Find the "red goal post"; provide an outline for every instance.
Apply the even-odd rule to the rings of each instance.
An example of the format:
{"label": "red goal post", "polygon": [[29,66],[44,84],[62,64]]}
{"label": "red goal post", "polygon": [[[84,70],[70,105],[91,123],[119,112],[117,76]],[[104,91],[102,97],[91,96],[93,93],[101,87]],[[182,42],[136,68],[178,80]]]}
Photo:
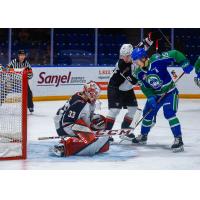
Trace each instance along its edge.
{"label": "red goal post", "polygon": [[22,71],[9,71],[11,72],[4,71],[0,71],[0,160],[9,160],[26,159],[27,155],[27,84],[28,82],[26,69]]}

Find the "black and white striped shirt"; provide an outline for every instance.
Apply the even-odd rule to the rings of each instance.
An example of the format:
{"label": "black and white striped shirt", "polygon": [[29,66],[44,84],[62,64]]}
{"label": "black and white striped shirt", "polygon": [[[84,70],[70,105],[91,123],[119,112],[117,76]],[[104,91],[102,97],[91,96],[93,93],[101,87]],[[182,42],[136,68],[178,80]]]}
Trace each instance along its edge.
{"label": "black and white striped shirt", "polygon": [[26,59],[22,62],[18,62],[20,61],[17,59],[13,59],[7,66],[7,68],[16,70],[17,69],[24,69],[28,70],[28,75],[27,73],[28,79],[31,79],[33,76],[32,69],[30,64]]}
{"label": "black and white striped shirt", "polygon": [[18,62],[20,61],[17,59],[13,59],[8,65],[9,68],[18,69],[26,68],[31,69],[31,65],[30,64],[26,59],[22,62]]}

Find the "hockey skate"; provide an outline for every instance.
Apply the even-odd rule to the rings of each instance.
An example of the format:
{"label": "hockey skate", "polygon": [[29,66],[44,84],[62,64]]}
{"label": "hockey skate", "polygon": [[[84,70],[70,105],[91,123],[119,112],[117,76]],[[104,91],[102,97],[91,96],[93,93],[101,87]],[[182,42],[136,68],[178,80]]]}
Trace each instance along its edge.
{"label": "hockey skate", "polygon": [[119,136],[121,140],[120,143],[122,143],[124,141],[129,141],[133,143],[138,143],[134,134],[135,133],[131,133],[127,135],[121,135]]}
{"label": "hockey skate", "polygon": [[133,141],[132,139],[132,143],[134,143],[138,144],[139,143],[140,144],[144,144],[144,146],[147,142],[147,135],[143,135],[142,134],[138,135]]}
{"label": "hockey skate", "polygon": [[184,144],[182,140],[182,137],[176,137],[172,146],[171,147],[171,148],[174,153],[179,152],[185,151],[184,150],[184,145],[183,147]]}
{"label": "hockey skate", "polygon": [[110,144],[114,144],[114,138],[111,136],[110,135],[108,140]]}
{"label": "hockey skate", "polygon": [[28,108],[30,113],[32,114],[34,112],[34,108]]}

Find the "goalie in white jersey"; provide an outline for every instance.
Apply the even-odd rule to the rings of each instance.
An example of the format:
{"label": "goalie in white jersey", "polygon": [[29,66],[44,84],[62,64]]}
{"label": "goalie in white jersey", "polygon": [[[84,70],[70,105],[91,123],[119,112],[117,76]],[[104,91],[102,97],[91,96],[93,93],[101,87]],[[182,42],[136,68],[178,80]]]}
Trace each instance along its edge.
{"label": "goalie in white jersey", "polygon": [[93,131],[105,129],[105,119],[103,116],[94,114],[95,108],[95,103],[100,94],[100,89],[98,85],[93,81],[92,81],[84,85],[83,91],[75,94],[66,103],[63,107],[58,110],[56,115],[54,119],[56,130],[58,135],[62,137],[62,138],[58,145],[55,145],[52,152],[58,156],[83,155],[90,156],[97,153],[101,153],[105,152],[109,150],[109,136],[105,136],[97,137]]}

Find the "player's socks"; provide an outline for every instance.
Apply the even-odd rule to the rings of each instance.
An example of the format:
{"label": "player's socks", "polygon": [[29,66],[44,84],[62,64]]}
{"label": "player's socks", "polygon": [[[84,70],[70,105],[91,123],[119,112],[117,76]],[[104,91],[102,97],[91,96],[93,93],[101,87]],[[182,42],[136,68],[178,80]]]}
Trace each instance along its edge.
{"label": "player's socks", "polygon": [[111,130],[113,127],[115,120],[110,118],[106,118],[106,126],[105,130]]}
{"label": "player's socks", "polygon": [[175,137],[173,145],[171,147],[172,151],[175,152],[179,152],[184,151],[184,147],[183,146],[184,144],[182,140],[182,137]]}
{"label": "player's socks", "polygon": [[121,128],[124,129],[129,128],[131,123],[132,123],[132,118],[131,118],[127,116],[125,116],[123,121],[121,125]]}
{"label": "player's socks", "polygon": [[171,130],[175,138],[181,135],[181,128],[179,120],[175,115],[174,117],[172,117],[168,119]]}

